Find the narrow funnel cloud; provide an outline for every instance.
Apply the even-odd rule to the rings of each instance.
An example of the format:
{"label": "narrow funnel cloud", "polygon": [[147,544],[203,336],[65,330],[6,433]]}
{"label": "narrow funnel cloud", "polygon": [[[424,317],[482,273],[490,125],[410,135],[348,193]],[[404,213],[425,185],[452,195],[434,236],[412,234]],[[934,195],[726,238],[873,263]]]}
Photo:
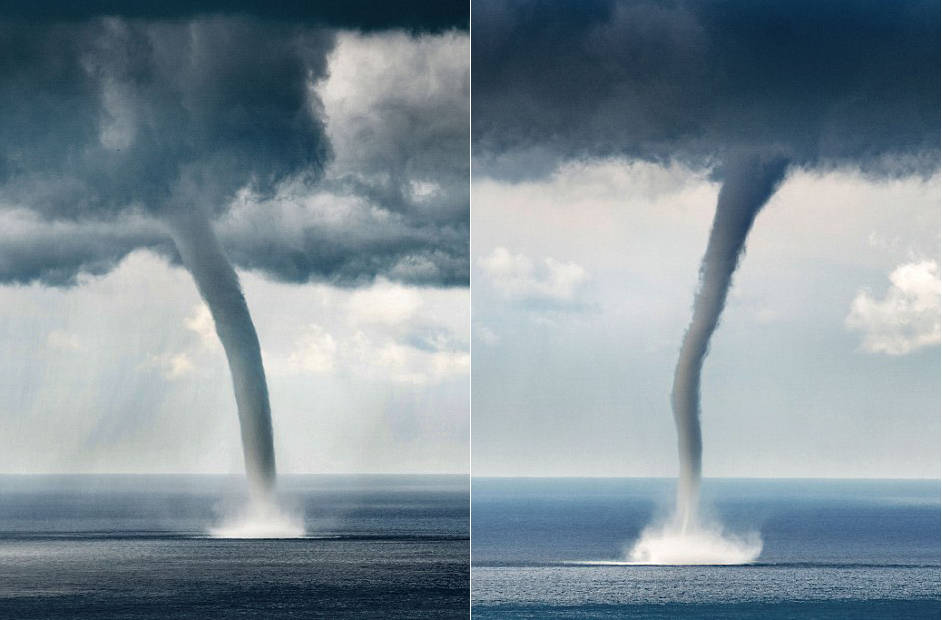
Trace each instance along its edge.
{"label": "narrow funnel cloud", "polygon": [[213,317],[217,333],[226,353],[232,378],[240,425],[245,467],[253,497],[257,500],[269,500],[274,489],[276,470],[269,398],[258,338],[236,273],[218,241],[206,216],[199,209],[191,209],[182,214],[175,214],[170,220],[174,239],[183,262],[192,275],[200,294],[207,304]]}
{"label": "narrow funnel cloud", "polygon": [[675,373],[672,394],[672,407],[678,434],[679,468],[677,515],[682,532],[695,524],[701,476],[702,442],[699,417],[700,409],[700,385],[702,366],[708,350],[710,339],[718,324],[738,261],[744,249],[745,241],[758,212],[774,192],[786,172],[787,160],[780,156],[767,156],[752,153],[730,159],[723,171],[724,181],[720,193],[706,252],[701,264],[699,288],[695,296],[691,323],[684,337]]}

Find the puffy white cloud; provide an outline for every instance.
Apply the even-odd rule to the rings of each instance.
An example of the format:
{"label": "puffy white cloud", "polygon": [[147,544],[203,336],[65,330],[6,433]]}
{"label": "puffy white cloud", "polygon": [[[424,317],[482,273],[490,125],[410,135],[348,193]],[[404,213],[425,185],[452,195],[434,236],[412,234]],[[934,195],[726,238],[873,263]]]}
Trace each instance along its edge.
{"label": "puffy white cloud", "polygon": [[195,364],[187,353],[181,352],[182,353],[155,355],[150,356],[150,365],[160,369],[165,378],[173,380],[181,378],[192,373],[196,370]]}
{"label": "puffy white cloud", "polygon": [[323,301],[321,312],[326,324],[309,324],[299,331],[291,330],[292,350],[286,354],[273,351],[266,354],[266,364],[272,374],[285,375],[333,373],[374,382],[425,385],[436,383],[468,373],[470,362],[465,325],[451,317],[441,317],[441,310],[428,302],[429,291],[385,281],[377,281],[372,287],[341,292],[334,289]]}
{"label": "puffy white cloud", "polygon": [[890,355],[903,355],[926,346],[940,343],[940,285],[938,264],[934,261],[922,261],[900,265],[889,276],[891,285],[882,299],[876,299],[867,291],[861,290],[852,302],[850,311],[846,318],[846,327],[863,333],[862,349],[871,353],[882,353]]}
{"label": "puffy white cloud", "polygon": [[487,346],[497,346],[501,340],[499,335],[491,328],[485,325],[475,325],[474,330],[474,334],[477,341],[482,343]]}
{"label": "puffy white cloud", "polygon": [[297,347],[290,355],[287,360],[288,367],[293,370],[316,373],[332,371],[337,353],[337,343],[333,336],[319,325],[312,323],[306,327],[298,340]]}
{"label": "puffy white cloud", "polygon": [[47,336],[47,341],[48,346],[55,349],[68,350],[79,350],[81,347],[81,342],[77,334],[67,332],[60,330],[52,330]]}
{"label": "puffy white cloud", "polygon": [[415,289],[397,285],[383,281],[379,281],[372,287],[357,290],[351,294],[348,304],[352,320],[371,324],[394,325],[400,324],[414,317],[422,304],[421,296]]}
{"label": "puffy white cloud", "polygon": [[357,362],[356,371],[369,378],[391,380],[395,382],[418,385],[433,383],[455,376],[466,375],[470,367],[470,356],[468,351],[452,348],[447,341],[438,342],[436,348],[425,348],[399,342],[389,338],[373,340],[362,331],[358,331],[350,341],[350,350]]}
{"label": "puffy white cloud", "polygon": [[479,264],[496,288],[508,298],[521,300],[544,301],[567,304],[576,301],[578,289],[587,281],[587,273],[584,268],[573,262],[563,262],[547,256],[541,261],[535,261],[523,254],[515,254],[503,247],[496,247],[489,256],[479,258]]}
{"label": "puffy white cloud", "polygon": [[221,350],[221,345],[216,334],[214,321],[208,307],[204,302],[194,307],[193,313],[184,319],[184,326],[189,330],[197,334],[203,346],[208,349],[214,350],[218,349]]}
{"label": "puffy white cloud", "polygon": [[469,57],[467,33],[451,32],[417,37],[401,32],[369,33],[341,32],[330,56],[329,75],[314,86],[327,120],[326,130],[335,153],[335,166],[343,171],[382,183],[382,177],[403,176],[413,193],[420,196],[445,191],[441,183],[463,185],[462,197],[451,197],[466,200],[467,181]]}

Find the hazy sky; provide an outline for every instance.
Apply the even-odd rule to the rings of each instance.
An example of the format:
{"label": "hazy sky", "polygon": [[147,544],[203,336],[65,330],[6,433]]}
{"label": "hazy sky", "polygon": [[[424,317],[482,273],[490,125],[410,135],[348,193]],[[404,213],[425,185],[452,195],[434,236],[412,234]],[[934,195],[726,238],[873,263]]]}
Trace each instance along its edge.
{"label": "hazy sky", "polygon": [[[281,472],[466,472],[468,468],[468,32],[447,27],[457,20],[447,10],[436,16],[390,16],[357,31],[318,28],[285,31],[312,47],[305,99],[316,151],[326,144],[326,158],[291,173],[266,192],[255,187],[256,164],[273,153],[260,143],[257,159],[229,134],[210,136],[205,159],[188,137],[148,132],[180,111],[160,101],[189,96],[186,74],[165,93],[150,64],[126,82],[94,64],[98,58],[122,60],[116,50],[141,38],[158,55],[180,24],[116,19],[81,21],[68,28],[47,31],[81,50],[73,86],[81,106],[75,114],[91,123],[83,170],[70,159],[49,161],[77,177],[61,182],[76,199],[60,199],[58,181],[37,185],[46,169],[29,170],[13,147],[5,151],[0,178],[0,324],[0,472],[242,472],[242,452],[229,372],[209,314],[187,272],[179,266],[165,227],[147,204],[122,205],[116,181],[96,176],[97,156],[115,158],[139,141],[166,140],[181,158],[196,148],[195,167],[216,161],[216,146],[232,152],[215,164],[234,176],[246,155],[244,187],[213,207],[215,231],[238,268],[258,332],[269,379],[278,463]],[[250,17],[196,17],[189,30],[189,46],[216,45],[254,31]],[[235,75],[214,84],[236,96],[269,98],[276,114],[281,83],[271,95],[249,75],[242,91]],[[224,131],[199,113],[230,114],[235,105],[222,111],[186,109],[195,131]],[[273,70],[289,71],[278,43],[266,43]],[[37,54],[38,75],[68,67],[68,61],[47,63]],[[5,75],[4,87],[16,91],[33,77]],[[120,164],[147,175],[133,152]],[[203,66],[197,49],[193,71],[222,72]],[[23,24],[12,18],[8,29],[25,37]],[[259,26],[260,36],[279,28],[277,21]],[[67,126],[57,135],[69,149]],[[24,130],[44,137],[40,125]]]}
{"label": "hazy sky", "polygon": [[[477,177],[472,185],[472,472],[476,475],[588,475],[675,476],[676,442],[669,397],[677,353],[689,320],[693,294],[719,187],[702,171],[615,159],[570,163],[545,179],[515,183]],[[759,215],[704,369],[703,391],[704,475],[714,476],[937,476],[939,468],[939,175],[874,182],[849,169],[824,174],[795,170]]]}

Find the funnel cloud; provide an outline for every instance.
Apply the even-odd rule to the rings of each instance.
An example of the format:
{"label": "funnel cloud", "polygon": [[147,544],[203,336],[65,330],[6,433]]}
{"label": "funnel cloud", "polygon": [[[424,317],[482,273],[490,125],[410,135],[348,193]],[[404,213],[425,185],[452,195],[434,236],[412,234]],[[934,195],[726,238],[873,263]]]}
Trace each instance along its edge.
{"label": "funnel cloud", "polygon": [[696,520],[696,512],[702,468],[702,440],[700,424],[700,383],[703,363],[707,354],[710,340],[719,323],[736,267],[745,248],[746,239],[758,212],[768,200],[784,177],[788,162],[781,156],[741,155],[727,164],[707,247],[700,269],[700,285],[694,299],[692,320],[684,337],[675,372],[671,401],[677,430],[679,459],[678,510],[683,531]]}
{"label": "funnel cloud", "polygon": [[173,235],[184,264],[192,275],[202,298],[206,301],[214,321],[215,329],[228,360],[238,412],[246,473],[253,493],[259,498],[271,494],[275,484],[276,470],[270,404],[259,342],[237,275],[216,238],[208,220],[197,207],[171,219]]}

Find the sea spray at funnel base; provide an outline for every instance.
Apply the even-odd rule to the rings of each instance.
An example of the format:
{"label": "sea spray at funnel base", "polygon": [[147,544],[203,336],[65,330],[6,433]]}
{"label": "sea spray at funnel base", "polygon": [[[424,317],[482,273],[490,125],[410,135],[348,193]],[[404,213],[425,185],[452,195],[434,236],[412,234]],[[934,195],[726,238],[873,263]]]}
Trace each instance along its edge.
{"label": "sea spray at funnel base", "polygon": [[303,516],[300,511],[290,510],[275,502],[273,497],[267,499],[256,497],[251,502],[224,516],[220,524],[210,529],[208,534],[215,538],[254,539],[276,539],[305,537],[306,532]]}
{"label": "sea spray at funnel base", "polygon": [[677,515],[680,531],[685,532],[695,524],[701,475],[702,443],[699,417],[701,371],[711,337],[717,326],[739,258],[744,248],[745,241],[757,213],[771,196],[786,173],[787,161],[781,156],[749,153],[730,158],[723,169],[723,182],[706,251],[700,267],[700,285],[695,297],[691,322],[684,338],[675,372],[672,396],[673,412],[678,435],[679,471],[677,502]]}
{"label": "sea spray at funnel base", "polygon": [[271,503],[276,471],[269,398],[258,338],[236,273],[226,257],[214,233],[207,217],[198,208],[176,211],[169,219],[173,236],[182,259],[195,281],[200,294],[206,302],[214,319],[215,327],[226,354],[232,378],[240,425],[246,471],[254,502]]}
{"label": "sea spray at funnel base", "polygon": [[762,540],[757,532],[750,532],[742,536],[728,534],[717,524],[705,525],[700,519],[697,523],[688,525],[685,529],[678,528],[677,523],[669,522],[661,527],[647,527],[629,552],[630,563],[635,564],[670,565],[732,565],[753,562],[762,551]]}

